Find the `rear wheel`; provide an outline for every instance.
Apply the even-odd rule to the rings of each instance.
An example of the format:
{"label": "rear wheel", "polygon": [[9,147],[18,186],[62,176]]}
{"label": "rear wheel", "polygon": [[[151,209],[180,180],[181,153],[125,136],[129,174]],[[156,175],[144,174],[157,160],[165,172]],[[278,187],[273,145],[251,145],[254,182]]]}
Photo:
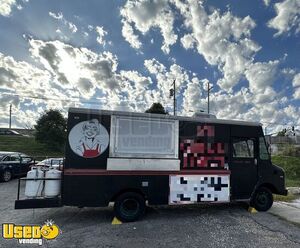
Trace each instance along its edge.
{"label": "rear wheel", "polygon": [[2,175],[2,181],[7,182],[11,180],[12,179],[12,175],[11,171],[7,170],[5,170]]}
{"label": "rear wheel", "polygon": [[256,210],[261,211],[265,211],[269,210],[272,206],[273,202],[273,196],[270,190],[266,188],[262,187],[263,188],[259,188],[254,194],[251,200],[250,205],[254,207]]}
{"label": "rear wheel", "polygon": [[124,222],[130,222],[138,220],[144,213],[145,211],[145,201],[144,197],[140,194],[133,192],[126,192],[118,197],[115,202],[114,206],[114,210],[116,217],[120,220]]}

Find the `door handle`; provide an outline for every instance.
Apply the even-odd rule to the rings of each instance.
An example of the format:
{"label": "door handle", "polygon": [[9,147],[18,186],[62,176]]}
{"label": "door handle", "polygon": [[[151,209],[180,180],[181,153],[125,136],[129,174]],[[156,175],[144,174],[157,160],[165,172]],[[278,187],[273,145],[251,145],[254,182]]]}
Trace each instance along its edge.
{"label": "door handle", "polygon": [[254,162],[254,164],[257,165],[257,159],[255,157]]}

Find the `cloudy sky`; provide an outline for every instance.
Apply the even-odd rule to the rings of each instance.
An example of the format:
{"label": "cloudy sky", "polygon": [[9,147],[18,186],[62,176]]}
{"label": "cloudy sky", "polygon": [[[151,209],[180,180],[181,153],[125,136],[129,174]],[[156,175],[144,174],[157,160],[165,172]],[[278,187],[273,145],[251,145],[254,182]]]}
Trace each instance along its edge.
{"label": "cloudy sky", "polygon": [[254,0],[250,1],[238,0],[189,0],[121,0],[115,1],[101,0],[0,0],[0,126],[7,126],[9,105],[13,107],[13,127],[28,127],[34,125],[36,120],[45,109],[55,108],[62,110],[65,114],[69,106],[134,111],[143,111],[154,102],[160,102],[172,113],[172,101],[169,97],[169,89],[174,79],[176,79],[179,115],[191,115],[207,108],[206,86],[209,81],[213,87],[211,94],[211,112],[219,118],[258,121],[272,130],[294,125],[300,127],[300,0]]}

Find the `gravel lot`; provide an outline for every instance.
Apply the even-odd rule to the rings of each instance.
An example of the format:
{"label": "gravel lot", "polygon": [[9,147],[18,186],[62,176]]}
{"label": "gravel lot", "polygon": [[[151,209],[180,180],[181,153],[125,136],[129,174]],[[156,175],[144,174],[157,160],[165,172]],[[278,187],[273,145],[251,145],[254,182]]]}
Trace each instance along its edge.
{"label": "gravel lot", "polygon": [[[48,219],[53,219],[63,232],[55,240],[45,241],[43,246],[50,247],[215,247],[300,247],[300,227],[296,226],[267,213],[249,214],[243,204],[231,204],[176,207],[161,207],[149,208],[146,216],[138,222],[119,225],[111,225],[113,214],[111,208],[83,208],[67,207],[48,209],[22,210],[14,210],[14,202],[17,191],[17,179],[7,183],[0,183],[0,223],[6,222],[18,224],[42,224]],[[17,247],[17,240],[4,240],[1,236],[0,247]],[[36,244],[19,246],[24,247],[40,247]]]}

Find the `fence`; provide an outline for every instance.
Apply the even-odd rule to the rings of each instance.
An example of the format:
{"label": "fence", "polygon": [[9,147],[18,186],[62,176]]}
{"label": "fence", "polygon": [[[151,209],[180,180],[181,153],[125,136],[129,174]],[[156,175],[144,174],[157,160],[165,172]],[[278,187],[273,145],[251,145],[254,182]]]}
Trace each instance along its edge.
{"label": "fence", "polygon": [[274,155],[280,155],[291,156],[300,157],[300,136],[271,136],[267,135],[266,137],[266,141],[269,145],[269,149],[271,154]]}

